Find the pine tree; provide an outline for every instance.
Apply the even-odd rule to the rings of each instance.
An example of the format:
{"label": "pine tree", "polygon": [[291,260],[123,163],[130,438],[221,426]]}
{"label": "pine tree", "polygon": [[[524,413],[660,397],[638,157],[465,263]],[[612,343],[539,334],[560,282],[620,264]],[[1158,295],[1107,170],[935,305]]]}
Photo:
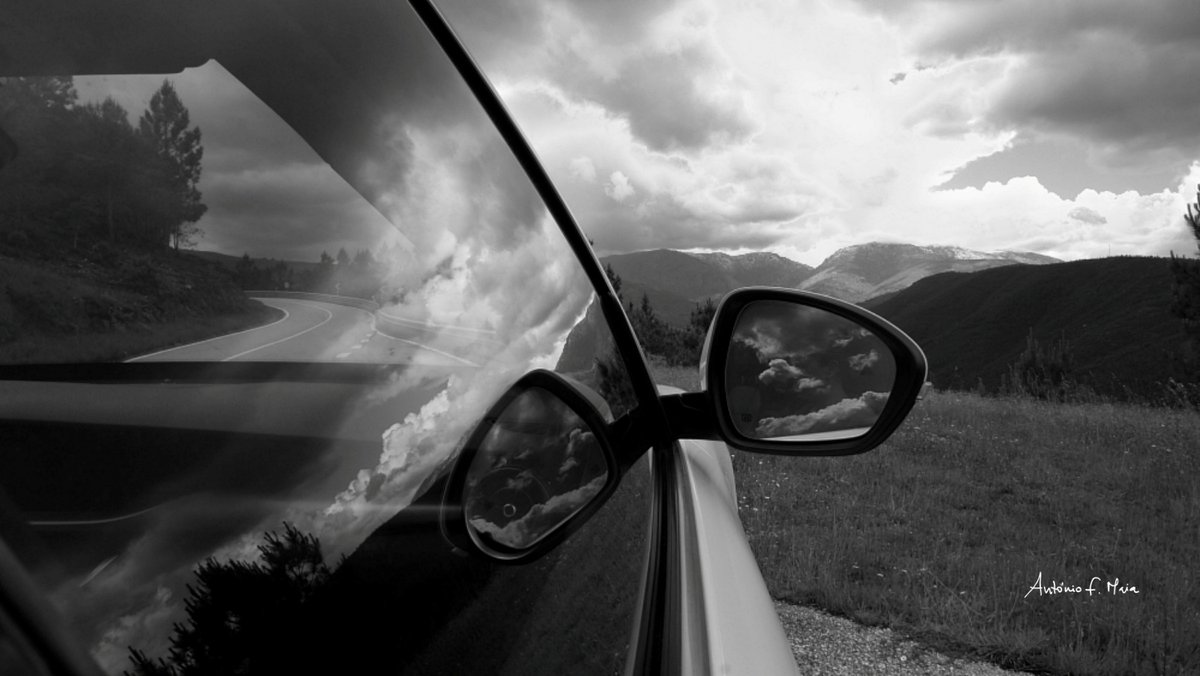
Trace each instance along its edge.
{"label": "pine tree", "polygon": [[259,546],[260,562],[206,560],[196,569],[185,600],[187,621],[175,624],[168,657],[155,660],[130,646],[131,671],[125,673],[137,676],[255,673],[295,673],[279,663],[289,658],[287,647],[295,641],[305,617],[306,605],[330,579],[331,571],[323,559],[318,539],[284,522],[284,533],[268,532]]}
{"label": "pine tree", "polygon": [[9,159],[0,175],[0,230],[8,241],[26,238],[26,231],[67,227],[60,218],[63,195],[56,185],[61,168],[71,162],[75,150],[71,145],[77,97],[71,77],[0,77],[0,122],[10,143]]}
{"label": "pine tree", "polygon": [[[142,168],[149,158],[148,149],[135,132],[123,107],[110,97],[98,104],[90,103],[78,108],[82,132],[73,166],[78,174],[71,183],[80,187],[80,194],[86,198],[95,214],[89,220],[98,235],[102,235],[111,241],[118,239],[125,225],[145,214],[149,206],[145,200],[147,179]],[[76,219],[76,239],[83,219]]]}
{"label": "pine tree", "polygon": [[623,301],[622,290],[622,280],[609,263],[605,265],[605,272],[618,299]]}
{"label": "pine tree", "polygon": [[[1180,366],[1179,379],[1171,378],[1167,388],[1180,403],[1200,409],[1200,260],[1189,257],[1176,257],[1172,251],[1171,266],[1173,274],[1173,300],[1170,311],[1182,321],[1185,337],[1184,352]],[[1198,186],[1197,201],[1188,205],[1184,218],[1200,248],[1200,186]]]}
{"label": "pine tree", "polygon": [[1013,394],[1031,396],[1038,399],[1054,401],[1065,401],[1076,393],[1077,385],[1074,378],[1074,358],[1068,341],[1062,336],[1045,349],[1035,338],[1031,327],[1027,336],[1026,348],[1014,363],[1010,364],[1009,371],[1006,378],[1006,388]]}
{"label": "pine tree", "polygon": [[189,114],[169,80],[164,80],[163,84],[151,98],[149,107],[139,119],[139,132],[154,148],[161,170],[165,175],[165,189],[159,195],[158,226],[161,230],[160,236],[176,249],[191,244],[200,231],[195,224],[206,211],[198,188],[203,150],[201,143],[201,130],[191,125]]}
{"label": "pine tree", "polygon": [[[1200,262],[1194,258],[1176,257],[1172,254],[1172,269],[1174,276],[1172,313],[1181,319],[1188,342],[1193,371],[1197,371],[1195,362],[1200,360]],[[1196,203],[1187,205],[1187,212],[1184,217],[1200,247],[1200,188],[1198,190]]]}

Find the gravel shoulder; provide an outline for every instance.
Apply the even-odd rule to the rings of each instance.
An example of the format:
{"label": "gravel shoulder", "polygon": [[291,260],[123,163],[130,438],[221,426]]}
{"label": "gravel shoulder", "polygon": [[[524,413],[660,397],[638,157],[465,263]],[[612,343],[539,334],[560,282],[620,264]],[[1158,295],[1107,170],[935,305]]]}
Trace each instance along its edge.
{"label": "gravel shoulder", "polygon": [[824,676],[868,674],[892,674],[898,676],[1011,676],[1027,673],[1004,670],[992,664],[975,662],[942,654],[884,628],[866,627],[844,618],[837,617],[809,607],[795,605],[776,600],[775,606],[788,637],[800,673]]}

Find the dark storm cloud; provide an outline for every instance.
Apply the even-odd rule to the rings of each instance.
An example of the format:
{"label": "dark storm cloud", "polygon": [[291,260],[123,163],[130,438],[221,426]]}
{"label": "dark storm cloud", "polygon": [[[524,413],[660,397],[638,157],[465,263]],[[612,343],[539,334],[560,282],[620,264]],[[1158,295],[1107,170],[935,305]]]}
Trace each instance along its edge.
{"label": "dark storm cloud", "polygon": [[649,54],[628,64],[613,78],[578,78],[579,66],[565,61],[555,81],[574,84],[576,93],[603,104],[610,110],[627,117],[633,134],[653,149],[700,148],[721,137],[741,138],[753,130],[745,112],[732,103],[714,100],[705,92],[702,77],[718,68],[713,55],[701,46],[690,46],[678,51]]}
{"label": "dark storm cloud", "polygon": [[[403,3],[368,0],[331,11],[322,0],[295,0],[283,6],[253,2],[214,2],[195,9],[183,5],[161,26],[163,33],[175,32],[151,59],[140,53],[112,69],[137,72],[158,62],[203,64],[171,76],[202,135],[205,153],[201,188],[211,211],[199,225],[211,235],[203,244],[236,252],[277,242],[318,247],[325,232],[330,247],[342,240],[333,225],[346,221],[339,205],[348,203],[345,195],[331,199],[327,187],[309,179],[325,165],[334,182],[347,183],[382,211],[401,199],[411,179],[414,147],[412,135],[426,128],[483,122],[482,114],[436,44]],[[136,117],[163,76],[143,76],[124,100]],[[271,225],[287,223],[284,231],[269,232]],[[227,227],[233,220],[248,226],[235,230]],[[262,255],[278,256],[281,251],[267,250]]]}
{"label": "dark storm cloud", "polygon": [[1200,4],[1190,0],[1161,0],[1150,3],[1134,3],[1121,0],[1070,0],[1062,3],[1027,0],[962,2],[904,3],[859,0],[861,4],[912,30],[920,60],[934,62],[992,55],[1020,57],[1013,64],[994,104],[986,115],[986,122],[996,129],[1017,129],[1082,138],[1102,149],[1100,161],[1111,165],[1174,161],[1184,166],[1200,149],[1200,127],[1194,123],[1200,113],[1200,91],[1189,84],[1200,67]]}
{"label": "dark storm cloud", "polygon": [[[742,138],[754,129],[748,115],[736,101],[722,99],[712,91],[707,78],[722,69],[718,51],[703,40],[664,48],[650,35],[655,19],[679,3],[675,2],[565,2],[536,5],[520,0],[506,2],[480,3],[461,1],[447,3],[447,14],[481,62],[502,72],[511,67],[522,77],[546,76],[571,96],[594,102],[627,119],[634,135],[652,149],[699,148],[718,138]],[[511,52],[528,53],[532,44],[542,48],[542,60],[527,59],[517,63],[509,62]],[[613,45],[627,45],[626,51],[612,50]],[[590,36],[594,41],[578,40],[579,35]]]}
{"label": "dark storm cloud", "polygon": [[204,244],[227,253],[315,262],[321,250],[333,255],[343,246],[352,253],[359,248],[376,248],[390,230],[386,219],[323,163],[282,165],[265,170],[223,171],[207,179],[205,183],[208,211],[200,224],[205,231]]}
{"label": "dark storm cloud", "polygon": [[514,46],[562,42],[571,36],[554,34],[563,24],[555,22],[555,15],[564,15],[581,23],[584,28],[607,37],[619,38],[629,43],[637,42],[645,33],[653,18],[678,4],[679,0],[608,0],[602,3],[591,0],[566,0],[549,3],[530,0],[497,0],[493,2],[479,2],[475,0],[446,0],[438,4],[475,57],[486,63],[501,61],[513,52]]}
{"label": "dark storm cloud", "polygon": [[610,200],[600,208],[589,213],[589,221],[605,223],[596,245],[605,250],[620,251],[660,248],[684,248],[695,247],[764,249],[779,242],[792,226],[779,223],[747,223],[726,215],[715,214],[681,202],[678,198],[668,193],[659,193],[629,205]]}
{"label": "dark storm cloud", "polygon": [[[463,180],[478,183],[479,190],[464,189],[476,211],[489,210],[492,239],[503,240],[511,229],[532,223],[539,204],[515,162],[500,156],[508,153],[449,63],[404,3],[364,1],[338,12],[328,12],[324,2],[300,0],[288,3],[286,21],[275,15],[284,10],[267,3],[217,3],[198,15],[184,15],[180,23],[201,66],[170,76],[203,136],[205,152],[200,186],[209,209],[199,225],[205,234],[199,245],[228,253],[308,260],[343,246],[376,248],[385,232],[380,223],[405,219],[405,228],[434,226],[403,210],[406,190],[428,190],[432,182],[414,169],[415,138],[462,125],[470,151],[448,146],[439,150],[450,156],[473,152],[487,156],[487,166],[509,161],[508,173],[477,169]],[[115,90],[136,119],[163,76],[114,76],[93,87],[97,99]]]}

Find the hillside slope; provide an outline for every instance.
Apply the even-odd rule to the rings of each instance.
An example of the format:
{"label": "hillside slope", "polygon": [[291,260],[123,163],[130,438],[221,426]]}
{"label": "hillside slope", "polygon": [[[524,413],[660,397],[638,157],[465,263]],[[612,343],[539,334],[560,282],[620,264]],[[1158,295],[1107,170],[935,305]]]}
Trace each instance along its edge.
{"label": "hillside slope", "polygon": [[812,267],[770,252],[754,252],[737,255],[721,253],[696,253],[688,254],[697,259],[717,266],[731,277],[737,286],[772,286],[790,288],[796,288],[814,272]]}
{"label": "hillside slope", "polygon": [[717,299],[731,290],[746,286],[771,286],[802,289],[856,302],[897,291],[924,277],[949,271],[967,272],[1021,263],[1037,265],[1060,262],[1056,259],[1038,254],[1006,251],[982,252],[948,246],[920,246],[907,244],[874,242],[838,249],[816,268],[770,252],[761,252],[733,255],[722,253],[689,253],[663,249],[608,256],[600,261],[612,267],[622,281],[622,293],[627,301],[637,305],[645,294],[659,316],[677,327],[685,324],[695,304],[709,298]]}
{"label": "hillside slope", "polygon": [[905,290],[864,305],[897,324],[920,344],[928,356],[933,383],[940,387],[967,389],[982,381],[987,389],[995,391],[1008,367],[1024,349],[1029,332],[1044,346],[1061,336],[1069,341],[1079,379],[1103,394],[1120,397],[1128,393],[1154,400],[1162,395],[1162,383],[1174,375],[1183,336],[1179,321],[1170,314],[1172,276],[1168,258],[1121,257],[1042,265],[1013,265],[969,273],[945,273],[921,279]]}
{"label": "hillside slope", "polygon": [[708,263],[686,253],[670,250],[660,249],[656,250],[608,256],[602,259],[603,263],[610,265],[623,280],[635,282],[644,287],[662,290],[690,299],[700,299],[717,294],[722,294],[738,285],[735,279],[717,266]]}
{"label": "hillside slope", "polygon": [[211,262],[172,252],[122,251],[97,246],[93,256],[63,254],[57,258],[16,258],[0,254],[0,363],[74,362],[119,360],[143,352],[265,323],[279,313],[245,297],[227,272]]}
{"label": "hillside slope", "polygon": [[921,246],[898,243],[873,242],[842,248],[830,255],[798,288],[832,296],[853,302],[859,302],[902,289],[927,276],[945,272],[969,272],[1021,263],[1036,265],[1060,262],[1056,259],[1038,254],[1006,251],[982,252],[947,246]]}
{"label": "hillside slope", "polygon": [[610,265],[623,282],[621,292],[627,303],[639,306],[643,294],[648,298],[657,316],[673,326],[685,326],[695,305],[709,298],[718,299],[729,291],[740,287],[761,285],[794,288],[812,273],[812,268],[773,253],[761,252],[733,255],[721,253],[690,253],[661,249],[608,256],[601,259],[602,264]]}
{"label": "hillside slope", "polygon": [[621,279],[621,293],[627,304],[640,305],[643,294],[648,298],[657,316],[673,326],[686,325],[691,312],[698,302],[710,297],[718,298],[728,291],[741,286],[732,275],[713,263],[682,252],[662,249],[603,257],[601,263],[610,266]]}

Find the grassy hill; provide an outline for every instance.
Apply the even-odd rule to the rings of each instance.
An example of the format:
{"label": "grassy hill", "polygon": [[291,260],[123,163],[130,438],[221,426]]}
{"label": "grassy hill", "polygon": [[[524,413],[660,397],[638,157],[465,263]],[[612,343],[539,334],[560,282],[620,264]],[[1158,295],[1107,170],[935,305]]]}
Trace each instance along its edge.
{"label": "grassy hill", "polygon": [[1009,365],[1024,351],[1029,332],[1044,346],[1061,337],[1069,341],[1078,379],[1103,395],[1157,400],[1163,393],[1162,384],[1176,373],[1183,336],[1179,321],[1169,313],[1172,278],[1168,258],[1120,257],[1044,265],[1014,265],[970,273],[947,273],[928,277],[897,293],[863,304],[900,326],[922,346],[929,360],[932,381],[941,388],[970,389],[981,381],[988,390],[995,390]]}
{"label": "grassy hill", "polygon": [[946,272],[971,272],[1018,263],[1041,264],[1060,262],[1056,259],[1038,254],[1006,251],[982,252],[947,246],[921,246],[899,243],[872,242],[842,248],[830,255],[798,288],[832,296],[853,302],[858,302],[905,288],[923,277]]}
{"label": "grassy hill", "polygon": [[269,321],[277,312],[245,297],[235,284],[231,275],[217,264],[167,250],[151,251],[98,246],[78,252],[65,251],[58,257],[0,255],[0,363],[74,362],[119,360],[142,353],[229,332]]}
{"label": "grassy hill", "polygon": [[[738,492],[738,512],[773,597],[815,607],[871,625],[888,626],[943,652],[1043,674],[1200,674],[1200,602],[1193,565],[1200,553],[1200,538],[1179,536],[1193,531],[1200,508],[1199,419],[1193,412],[1108,403],[1052,403],[1017,397],[980,397],[969,393],[933,392],[919,401],[897,432],[878,449],[859,456],[803,459],[737,452],[732,457]],[[695,369],[652,366],[656,382],[697,391],[700,379]],[[1094,582],[1098,593],[1042,594],[1031,589],[1040,575],[1083,588]],[[1139,588],[1137,594],[1107,587],[1117,582]],[[908,653],[909,664],[921,665],[927,655]]]}
{"label": "grassy hill", "polygon": [[702,261],[691,255],[673,250],[653,250],[605,257],[602,262],[611,266],[622,279],[636,282],[645,287],[661,290],[694,300],[721,294],[737,286],[735,279],[715,265]]}
{"label": "grassy hill", "polygon": [[[673,292],[651,287],[636,281],[622,280],[621,294],[627,305],[631,304],[636,308],[640,306],[641,300],[644,294],[648,298],[657,316],[669,324],[678,327],[686,325],[693,310],[696,306],[697,302]],[[721,294],[715,295],[718,299]]]}

